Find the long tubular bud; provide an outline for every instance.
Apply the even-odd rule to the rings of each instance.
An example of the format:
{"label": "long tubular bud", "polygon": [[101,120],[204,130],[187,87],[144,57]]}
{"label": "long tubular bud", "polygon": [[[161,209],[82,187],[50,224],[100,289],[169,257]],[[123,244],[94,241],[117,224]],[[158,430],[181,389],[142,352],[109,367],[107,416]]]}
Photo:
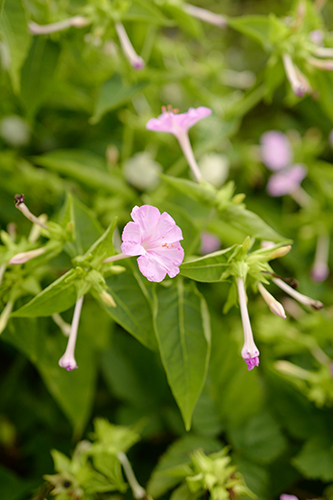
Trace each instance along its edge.
{"label": "long tubular bud", "polygon": [[132,491],[133,495],[136,500],[139,500],[144,498],[148,495],[147,494],[145,490],[138,482],[134,474],[133,470],[129,461],[125,453],[121,452],[120,451],[117,455],[117,456],[121,463],[123,467],[126,476]]}
{"label": "long tubular bud", "polygon": [[15,195],[14,200],[15,198],[15,205],[23,214],[27,219],[45,229],[48,229],[48,226],[44,223],[39,220],[34,214],[32,214],[24,202],[24,196],[23,194],[21,195]]}
{"label": "long tubular bud", "polygon": [[259,351],[254,342],[252,330],[248,313],[246,301],[246,295],[243,278],[237,276],[237,283],[239,299],[244,336],[244,344],[241,353],[243,360],[248,364],[248,371],[259,365]]}
{"label": "long tubular bud", "polygon": [[71,27],[81,28],[89,24],[90,22],[88,19],[80,15],[78,15],[73,17],[65,19],[61,21],[45,25],[40,25],[34,22],[30,22],[28,26],[29,30],[32,35],[43,35],[61,31],[65,30]]}
{"label": "long tubular bud", "polygon": [[323,305],[320,301],[316,300],[313,299],[302,294],[288,285],[288,284],[278,278],[273,278],[273,282],[292,297],[302,304],[311,306],[313,309],[318,310],[322,309]]}
{"label": "long tubular bud", "polygon": [[227,26],[226,18],[222,15],[214,13],[206,9],[201,8],[184,2],[183,6],[183,10],[194,17],[199,19],[210,24],[215,25],[221,28],[223,28]]}
{"label": "long tubular bud", "polygon": [[134,49],[125,29],[122,23],[118,22],[115,25],[115,26],[119,39],[121,46],[123,50],[124,54],[130,63],[133,68],[137,70],[144,68],[145,64],[144,60],[138,55]]}
{"label": "long tubular bud", "polygon": [[75,350],[77,334],[80,317],[83,300],[84,296],[82,296],[76,303],[74,313],[70,334],[65,353],[59,360],[59,366],[66,369],[67,371],[71,371],[78,368],[75,358],[74,353],[75,355]]}

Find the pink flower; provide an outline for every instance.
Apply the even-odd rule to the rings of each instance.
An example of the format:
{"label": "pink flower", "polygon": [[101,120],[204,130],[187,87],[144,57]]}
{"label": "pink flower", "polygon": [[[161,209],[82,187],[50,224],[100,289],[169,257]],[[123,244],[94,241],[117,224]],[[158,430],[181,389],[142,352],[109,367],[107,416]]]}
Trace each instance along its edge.
{"label": "pink flower", "polygon": [[279,170],[283,168],[288,166],[292,160],[292,153],[289,141],[286,135],[279,131],[272,130],[267,132],[262,135],[260,139],[261,145],[261,154],[262,160],[266,167],[274,171]]}
{"label": "pink flower", "polygon": [[293,165],[295,166],[285,168],[278,173],[272,175],[269,180],[267,186],[267,190],[270,195],[275,197],[282,196],[286,194],[291,194],[296,191],[299,187],[302,181],[305,177],[307,173],[307,168],[300,164]]}
{"label": "pink flower", "polygon": [[168,106],[168,108],[162,107],[162,114],[157,118],[152,118],[147,122],[146,127],[148,130],[160,132],[165,132],[173,134],[178,140],[189,165],[197,181],[202,183],[202,175],[197,164],[188,136],[188,130],[200,120],[210,115],[213,112],[208,107],[191,108],[185,113],[177,114],[177,110],[172,110],[171,106]]}
{"label": "pink flower", "polygon": [[201,244],[200,253],[203,255],[209,254],[214,252],[220,249],[221,247],[221,242],[219,238],[215,235],[206,231],[201,234]]}
{"label": "pink flower", "polygon": [[298,500],[298,498],[297,497],[293,495],[284,494],[280,496],[280,500]]}
{"label": "pink flower", "polygon": [[173,218],[165,212],[161,214],[157,208],[149,205],[144,205],[140,207],[135,206],[131,212],[131,216],[134,222],[129,222],[123,229],[121,251],[128,256],[140,256],[137,260],[140,271],[149,281],[160,282],[165,278],[167,273],[171,279],[179,273],[179,267],[183,260],[184,256],[184,251],[179,242],[183,238],[181,229],[176,224]]}
{"label": "pink flower", "polygon": [[261,138],[261,152],[262,160],[266,167],[271,170],[276,172],[270,178],[267,185],[267,190],[270,195],[275,197],[293,193],[299,188],[302,181],[307,173],[307,169],[305,165],[300,164],[290,165],[292,162],[292,151],[287,136],[281,132],[277,131],[270,131],[263,134]]}

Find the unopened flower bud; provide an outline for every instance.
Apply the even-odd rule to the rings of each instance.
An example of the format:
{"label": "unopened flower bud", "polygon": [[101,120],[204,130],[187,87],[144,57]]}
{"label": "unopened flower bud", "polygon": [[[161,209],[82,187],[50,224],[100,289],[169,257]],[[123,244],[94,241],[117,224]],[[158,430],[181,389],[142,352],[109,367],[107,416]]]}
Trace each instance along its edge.
{"label": "unopened flower bud", "polygon": [[271,253],[270,258],[271,260],[282,257],[289,253],[289,252],[291,249],[291,245],[286,245],[288,246],[283,246],[275,250]]}
{"label": "unopened flower bud", "polygon": [[112,296],[105,290],[104,289],[102,293],[100,293],[100,297],[105,304],[111,307],[116,307],[116,304]]}
{"label": "unopened flower bud", "polygon": [[284,319],[286,318],[286,315],[283,307],[281,303],[276,300],[265,288],[261,283],[258,284],[258,289],[263,298],[267,304],[272,313]]}
{"label": "unopened flower bud", "polygon": [[17,264],[15,265],[23,264],[27,262],[32,259],[41,255],[46,251],[44,247],[41,248],[21,253],[15,255],[9,262],[9,264]]}

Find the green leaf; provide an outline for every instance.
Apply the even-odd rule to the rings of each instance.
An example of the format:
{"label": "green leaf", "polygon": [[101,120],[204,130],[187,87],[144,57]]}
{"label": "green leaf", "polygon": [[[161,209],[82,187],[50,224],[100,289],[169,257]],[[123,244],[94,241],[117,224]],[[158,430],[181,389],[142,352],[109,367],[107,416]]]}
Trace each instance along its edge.
{"label": "green leaf", "polygon": [[207,454],[219,451],[222,446],[220,442],[209,437],[197,436],[189,434],[184,436],[179,440],[172,444],[162,456],[152,474],[147,486],[147,491],[153,498],[157,498],[161,496],[176,485],[182,478],[175,475],[175,471],[179,470],[179,465],[190,463],[189,453],[200,448]]}
{"label": "green leaf", "polygon": [[34,482],[27,482],[22,480],[19,476],[8,470],[2,466],[0,466],[0,496],[1,500],[22,500],[22,498],[27,498],[31,492],[31,489],[36,486]]}
{"label": "green leaf", "polygon": [[[272,488],[272,483],[268,472],[266,468],[262,467],[243,457],[237,457],[237,469],[243,476],[247,486],[250,490],[258,496],[258,500],[267,500],[271,494]],[[242,500],[246,497],[241,497]],[[279,486],[280,489],[280,483]]]}
{"label": "green leaf", "polygon": [[42,316],[47,316],[64,311],[68,309],[75,304],[78,299],[77,289],[74,283],[77,273],[73,268],[64,275],[47,287],[30,301],[12,314],[12,317],[28,317],[32,318]]}
{"label": "green leaf", "polygon": [[92,266],[101,264],[104,259],[115,254],[115,251],[113,243],[113,235],[117,221],[115,217],[112,223],[102,235],[86,252],[85,256],[91,255],[93,258],[91,262]]}
{"label": "green leaf", "polygon": [[224,281],[223,274],[228,268],[228,261],[236,246],[233,246],[193,260],[183,263],[180,267],[180,271],[181,275],[200,282],[215,282]]}
{"label": "green leaf", "polygon": [[332,441],[328,435],[322,435],[315,434],[306,442],[299,455],[292,460],[292,464],[306,477],[310,479],[320,479],[324,481],[333,481],[333,456]]}
{"label": "green leaf", "polygon": [[233,447],[241,452],[243,455],[251,460],[260,464],[269,464],[281,455],[287,449],[287,442],[280,430],[278,425],[270,414],[266,411],[262,411],[255,415],[249,420],[238,427],[232,427],[229,434]]}
{"label": "green leaf", "polygon": [[100,225],[93,211],[86,206],[74,197],[70,195],[71,199],[70,205],[71,213],[71,219],[74,223],[74,240],[76,249],[78,254],[82,255],[99,239],[103,232],[103,229]]}
{"label": "green leaf", "polygon": [[192,415],[195,405],[202,390],[206,377],[210,352],[210,325],[209,314],[206,303],[203,297],[197,290],[194,282],[184,285],[183,279],[178,279],[168,287],[160,286],[156,287],[154,298],[154,314],[156,333],[163,365],[166,372],[169,384],[181,412],[187,431],[190,427]]}
{"label": "green leaf", "polygon": [[177,6],[170,3],[164,3],[163,8],[177,23],[179,28],[189,35],[200,40],[204,40],[204,32],[201,25],[199,21],[188,14],[181,8]]}
{"label": "green leaf", "polygon": [[226,222],[236,229],[241,231],[244,235],[244,237],[249,236],[265,240],[272,241],[276,243],[282,242],[286,242],[286,238],[280,235],[266,223],[255,213],[245,209],[242,205],[236,205],[232,204],[220,214],[224,222]]}
{"label": "green leaf", "polygon": [[66,337],[59,331],[54,335],[50,335],[50,320],[40,319],[27,320],[17,319],[12,320],[9,326],[2,334],[4,340],[20,350],[36,367],[40,373],[49,391],[65,415],[72,424],[77,437],[81,434],[90,415],[95,390],[96,376],[96,349],[105,348],[105,339],[101,346],[101,334],[96,335],[96,332],[108,331],[109,321],[107,314],[98,314],[100,308],[96,311],[96,303],[87,301],[82,308],[78,339],[75,354],[79,369],[69,372],[59,366],[58,362],[65,350],[67,342]]}
{"label": "green leaf", "polygon": [[186,179],[178,178],[162,174],[159,174],[162,179],[180,192],[195,200],[195,201],[199,201],[210,206],[214,206],[216,201],[217,195],[217,190],[212,186],[208,184],[199,184]]}
{"label": "green leaf", "polygon": [[1,18],[2,13],[5,0],[0,0],[0,20]]}
{"label": "green leaf", "polygon": [[116,73],[100,87],[98,98],[96,102],[94,114],[90,120],[92,124],[98,123],[104,114],[122,105],[131,99],[135,95],[148,85],[149,82],[145,81],[138,82],[132,86],[124,85],[120,75]]}
{"label": "green leaf", "polygon": [[249,16],[236,17],[230,18],[232,17],[227,18],[228,25],[234,29],[262,44],[265,50],[272,51],[272,46],[270,42],[270,32],[271,22],[268,16],[255,15],[251,15]]}
{"label": "green leaf", "polygon": [[21,92],[20,96],[26,111],[28,120],[32,120],[41,104],[44,102],[49,92],[50,86],[54,79],[54,75],[60,52],[58,45],[43,37],[34,37],[28,56],[22,68],[21,79]]}
{"label": "green leaf", "polygon": [[[107,278],[106,283],[110,290],[112,296],[117,304],[116,308],[103,305],[113,319],[145,346],[151,349],[155,350],[157,346],[153,325],[151,306],[150,299],[146,286],[146,282],[137,271],[135,272],[126,272],[119,275],[114,275]],[[126,262],[125,266],[129,265]]]}
{"label": "green leaf", "polygon": [[156,6],[154,6],[150,0],[132,0],[130,7],[127,11],[122,17],[122,21],[135,21],[146,22],[151,24],[164,25],[168,25],[172,24],[162,13]]}
{"label": "green leaf", "polygon": [[20,92],[20,70],[28,52],[31,41],[31,37],[28,31],[27,18],[22,0],[6,0],[5,4],[2,3],[1,8],[4,6],[0,21],[0,33],[8,46],[10,57],[10,65],[9,72],[15,94]]}
{"label": "green leaf", "polygon": [[100,158],[88,151],[56,150],[42,155],[33,157],[33,161],[38,165],[48,168],[66,176],[81,182],[90,188],[97,188],[115,194],[121,194],[131,199],[134,197],[134,191],[127,186],[122,178],[114,172],[106,172],[105,165]]}

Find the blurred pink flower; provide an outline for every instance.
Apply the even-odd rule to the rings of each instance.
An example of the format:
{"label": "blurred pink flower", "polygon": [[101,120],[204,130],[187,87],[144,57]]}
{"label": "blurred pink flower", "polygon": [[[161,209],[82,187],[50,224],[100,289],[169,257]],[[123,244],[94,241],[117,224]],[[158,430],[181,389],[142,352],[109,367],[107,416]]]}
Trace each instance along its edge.
{"label": "blurred pink flower", "polygon": [[279,131],[272,130],[267,132],[262,135],[260,139],[261,147],[261,156],[262,160],[266,167],[273,171],[281,169],[288,166],[292,160],[292,153],[289,141],[286,135]]}
{"label": "blurred pink flower", "polygon": [[201,235],[201,244],[200,253],[203,255],[209,254],[214,252],[220,249],[221,247],[221,242],[219,238],[213,234],[208,232],[203,232]]}
{"label": "blurred pink flower", "polygon": [[260,140],[261,144],[261,154],[262,160],[266,167],[271,170],[276,172],[270,178],[267,185],[267,190],[270,195],[276,197],[294,193],[299,188],[302,181],[305,177],[307,173],[307,169],[305,165],[299,164],[295,164],[291,166],[292,160],[292,152],[289,141],[286,135],[278,131],[268,131],[262,135]]}
{"label": "blurred pink flower", "polygon": [[280,500],[297,500],[299,499],[295,496],[293,495],[283,494],[280,496]]}
{"label": "blurred pink flower", "polygon": [[173,218],[165,212],[161,214],[157,208],[149,205],[144,205],[140,207],[135,206],[131,212],[131,216],[134,222],[129,222],[125,227],[122,234],[122,240],[121,251],[128,256],[140,256],[137,260],[140,271],[149,281],[160,282],[165,278],[167,273],[171,279],[179,273],[179,267],[183,260],[184,256],[184,251],[179,242],[183,238],[181,229],[176,224]]}
{"label": "blurred pink flower", "polygon": [[191,108],[185,113],[178,114],[178,110],[173,110],[170,106],[162,108],[162,114],[157,118],[152,118],[147,122],[146,127],[149,130],[159,132],[165,132],[173,134],[177,138],[180,145],[190,167],[197,181],[201,183],[203,179],[195,158],[193,152],[188,136],[188,130],[200,120],[208,116],[212,113],[211,109],[202,106],[196,109]]}
{"label": "blurred pink flower", "polygon": [[333,148],[333,131],[332,129],[329,135],[329,139],[328,137],[329,140],[329,143],[332,148]]}

